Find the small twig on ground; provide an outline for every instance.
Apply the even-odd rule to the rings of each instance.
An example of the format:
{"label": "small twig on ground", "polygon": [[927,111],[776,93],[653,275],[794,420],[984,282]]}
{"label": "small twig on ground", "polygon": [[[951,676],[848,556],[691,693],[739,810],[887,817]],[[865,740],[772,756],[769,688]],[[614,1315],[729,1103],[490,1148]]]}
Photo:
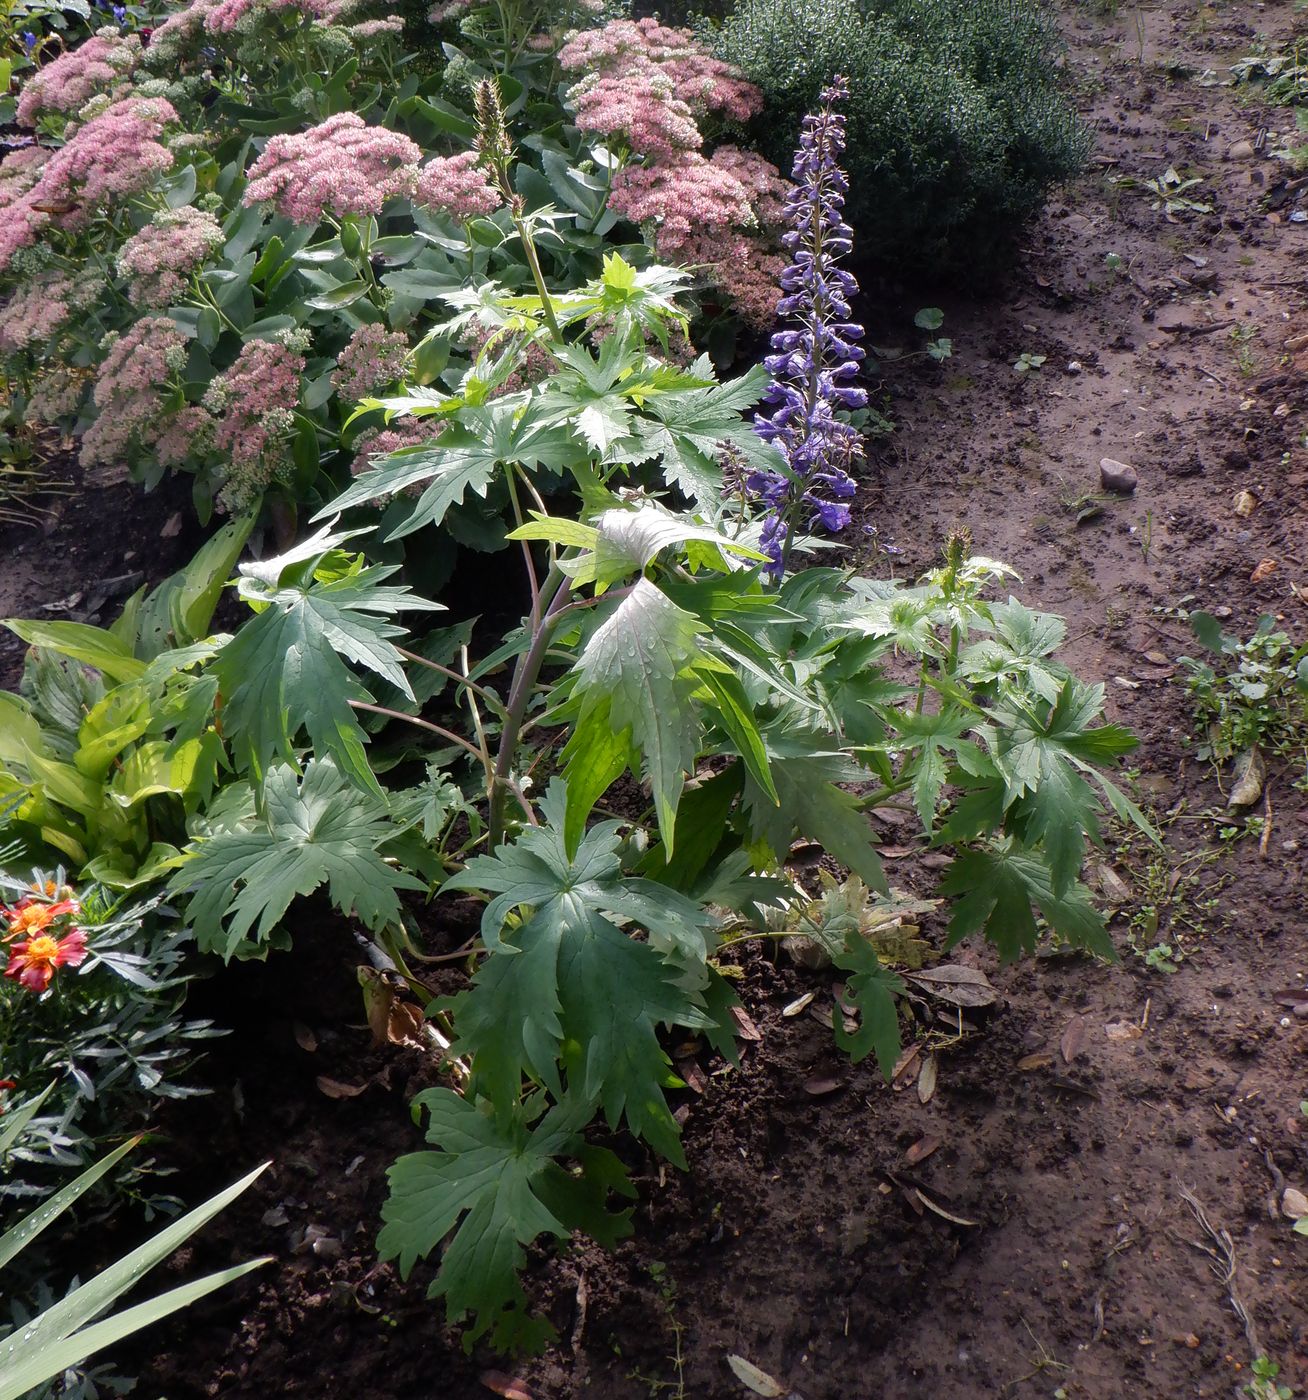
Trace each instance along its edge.
{"label": "small twig on ground", "polygon": [[1262,860],[1266,858],[1273,825],[1273,810],[1270,798],[1270,781],[1264,789],[1264,825],[1259,844],[1259,855]]}
{"label": "small twig on ground", "polygon": [[1188,1206],[1209,1242],[1190,1241],[1191,1245],[1208,1256],[1212,1270],[1226,1291],[1227,1297],[1233,1311],[1243,1326],[1247,1343],[1253,1356],[1257,1357],[1263,1354],[1258,1338],[1256,1327],[1237,1291],[1237,1276],[1238,1268],[1232,1239],[1226,1228],[1219,1229],[1213,1225],[1202,1205],[1191,1192],[1183,1188],[1180,1192],[1181,1198]]}
{"label": "small twig on ground", "polygon": [[1059,1362],[1036,1336],[1024,1317],[1022,1322],[1036,1348],[1035,1354],[1026,1358],[1033,1369],[1027,1373],[1007,1383],[1002,1387],[1005,1393],[1031,1379],[1045,1371],[1057,1371],[1070,1372],[1072,1368],[1068,1364]]}

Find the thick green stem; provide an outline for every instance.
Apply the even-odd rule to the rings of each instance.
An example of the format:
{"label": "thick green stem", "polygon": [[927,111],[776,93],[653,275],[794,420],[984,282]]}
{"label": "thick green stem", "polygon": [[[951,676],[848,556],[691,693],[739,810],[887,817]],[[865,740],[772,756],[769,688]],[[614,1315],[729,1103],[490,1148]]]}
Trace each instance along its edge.
{"label": "thick green stem", "polygon": [[510,771],[531,694],[544,661],[555,622],[567,604],[569,592],[563,571],[555,566],[547,576],[540,592],[539,605],[543,610],[533,621],[534,630],[530,645],[517,664],[507,704],[498,753],[488,790],[488,845],[492,850],[503,840],[505,799],[511,790]]}

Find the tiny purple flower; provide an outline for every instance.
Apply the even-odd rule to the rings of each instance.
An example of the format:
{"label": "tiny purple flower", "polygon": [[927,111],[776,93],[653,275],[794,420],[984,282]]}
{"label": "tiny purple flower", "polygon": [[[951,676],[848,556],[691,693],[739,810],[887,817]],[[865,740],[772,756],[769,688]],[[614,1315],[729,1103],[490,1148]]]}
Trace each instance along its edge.
{"label": "tiny purple flower", "polygon": [[26,52],[30,54],[37,44],[37,37],[31,30],[22,32],[22,41]]}
{"label": "tiny purple flower", "polygon": [[848,469],[864,455],[860,433],[837,413],[866,406],[866,392],[855,384],[864,352],[857,343],[864,337],[863,327],[851,319],[851,303],[859,288],[855,277],[837,264],[852,248],[852,231],[842,216],[848,183],[839,162],[845,143],[845,117],[834,108],[849,95],[846,79],[837,76],[822,93],[820,110],[804,119],[793,169],[793,189],[784,209],[790,227],[781,240],[792,256],[779,281],[783,294],[776,311],[798,325],[775,332],[764,366],[772,377],[765,399],[770,411],[755,418],[755,431],[782,451],[790,474],[758,470],[749,475],[747,487],[769,509],[760,546],[772,560],[764,570],[776,578],[783,572],[795,526],[838,532],[850,523],[849,501],[857,490]]}

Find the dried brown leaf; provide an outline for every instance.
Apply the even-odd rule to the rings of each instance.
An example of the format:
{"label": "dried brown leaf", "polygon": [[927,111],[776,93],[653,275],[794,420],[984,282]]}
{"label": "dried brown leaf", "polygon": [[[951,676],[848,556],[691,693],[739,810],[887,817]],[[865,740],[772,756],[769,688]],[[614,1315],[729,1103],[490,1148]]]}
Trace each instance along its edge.
{"label": "dried brown leaf", "polygon": [[915,1193],[917,1197],[925,1207],[941,1217],[961,1226],[976,1227],[980,1222],[954,1214],[933,1200],[919,1188],[915,1188]]}
{"label": "dried brown leaf", "polygon": [[798,1015],[811,1005],[817,995],[816,991],[807,991],[784,1007],[781,1014],[783,1018],[791,1018]]}
{"label": "dried brown leaf", "polygon": [[364,1092],[368,1086],[364,1084],[353,1085],[344,1083],[326,1076],[318,1076],[315,1082],[320,1092],[332,1099],[348,1099],[356,1097]]}
{"label": "dried brown leaf", "polygon": [[1060,1052],[1065,1063],[1072,1064],[1083,1051],[1088,1027],[1087,1017],[1081,1015],[1075,1015],[1067,1024],[1060,1041]]}
{"label": "dried brown leaf", "polygon": [[727,1364],[738,1379],[755,1394],[775,1400],[788,1394],[788,1388],[751,1362],[736,1354],[727,1354]]}
{"label": "dried brown leaf", "polygon": [[488,1370],[481,1373],[479,1379],[482,1386],[507,1400],[534,1400],[533,1394],[522,1381],[495,1370]]}
{"label": "dried brown leaf", "polygon": [[905,1165],[911,1167],[915,1166],[926,1159],[939,1149],[943,1141],[937,1136],[927,1135],[920,1139],[906,1150],[904,1159]]}
{"label": "dried brown leaf", "polygon": [[314,1053],[318,1047],[318,1040],[313,1030],[302,1022],[297,1021],[292,1024],[293,1036],[298,1046],[307,1053]]}
{"label": "dried brown leaf", "polygon": [[842,1081],[832,1076],[814,1076],[804,1082],[804,1091],[815,1098],[829,1095],[842,1087]]}
{"label": "dried brown leaf", "polygon": [[731,1014],[736,1023],[739,1034],[743,1039],[757,1043],[762,1041],[762,1034],[756,1025],[743,1008],[737,1006],[731,1008]]}
{"label": "dried brown leaf", "polygon": [[935,1094],[937,1084],[938,1064],[936,1055],[927,1055],[923,1060],[917,1083],[917,1093],[920,1103],[927,1104]]}
{"label": "dried brown leaf", "polygon": [[1054,1062],[1054,1056],[1047,1052],[1037,1052],[1023,1057],[1017,1061],[1016,1068],[1022,1072],[1028,1072],[1049,1067]]}
{"label": "dried brown leaf", "polygon": [[933,995],[959,1006],[980,1007],[992,1005],[999,995],[984,973],[978,970],[960,965],[949,964],[904,974],[908,979]]}

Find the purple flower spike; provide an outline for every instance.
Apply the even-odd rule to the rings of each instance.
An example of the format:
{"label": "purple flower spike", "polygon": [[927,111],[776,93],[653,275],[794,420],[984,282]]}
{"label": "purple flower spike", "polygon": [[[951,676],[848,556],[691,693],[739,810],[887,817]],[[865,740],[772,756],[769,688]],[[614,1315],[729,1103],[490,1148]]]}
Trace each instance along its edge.
{"label": "purple flower spike", "polygon": [[764,524],[761,547],[772,560],[764,570],[775,578],[781,576],[794,529],[839,531],[848,525],[855,484],[848,469],[863,457],[862,435],[836,413],[866,406],[866,392],[855,384],[864,351],[855,343],[863,338],[864,328],[851,320],[850,303],[859,290],[855,276],[836,264],[852,248],[852,231],[843,218],[847,181],[839,162],[845,146],[845,117],[834,109],[849,95],[846,79],[837,76],[820,95],[820,110],[804,119],[793,169],[793,187],[784,209],[790,228],[782,240],[792,259],[782,275],[778,314],[798,324],[775,332],[764,366],[773,377],[765,397],[770,412],[755,419],[755,431],[783,451],[791,475],[761,471],[750,474],[747,486],[770,511]]}

